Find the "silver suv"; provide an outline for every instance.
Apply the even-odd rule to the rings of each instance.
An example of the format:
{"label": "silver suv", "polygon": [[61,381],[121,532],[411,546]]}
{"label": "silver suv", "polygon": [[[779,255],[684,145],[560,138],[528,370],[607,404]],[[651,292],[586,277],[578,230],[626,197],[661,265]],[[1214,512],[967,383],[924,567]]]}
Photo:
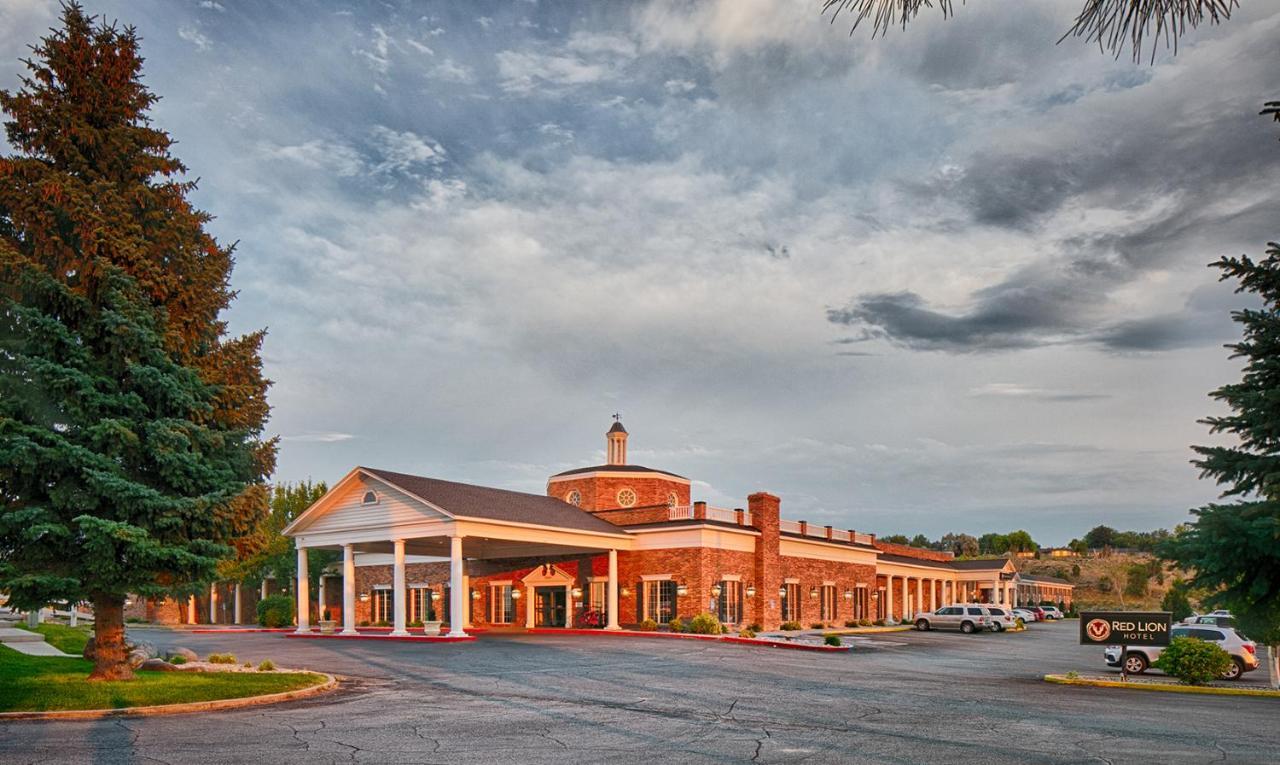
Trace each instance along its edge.
{"label": "silver suv", "polygon": [[[1224,679],[1235,680],[1259,667],[1259,661],[1256,655],[1256,644],[1232,628],[1203,624],[1175,624],[1170,632],[1170,637],[1192,637],[1217,644],[1231,655],[1232,663]],[[1129,647],[1123,658],[1125,672],[1135,674],[1145,672],[1163,651],[1163,647]],[[1107,666],[1121,667],[1121,646],[1108,646],[1103,650]]]}
{"label": "silver suv", "polygon": [[973,604],[958,604],[939,608],[933,611],[917,614],[914,622],[917,629],[924,631],[932,629],[958,629],[962,632],[968,634],[983,630],[989,627],[991,618],[986,612],[986,607]]}

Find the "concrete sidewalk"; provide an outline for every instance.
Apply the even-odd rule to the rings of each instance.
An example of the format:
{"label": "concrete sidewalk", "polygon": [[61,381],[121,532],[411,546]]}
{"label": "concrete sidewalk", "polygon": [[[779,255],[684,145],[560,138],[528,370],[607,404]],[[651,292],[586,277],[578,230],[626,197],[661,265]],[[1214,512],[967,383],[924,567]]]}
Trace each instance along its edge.
{"label": "concrete sidewalk", "polygon": [[8,627],[1,627],[0,632],[0,643],[24,654],[39,656],[67,657],[71,655],[64,653],[46,642],[42,634],[26,630]]}

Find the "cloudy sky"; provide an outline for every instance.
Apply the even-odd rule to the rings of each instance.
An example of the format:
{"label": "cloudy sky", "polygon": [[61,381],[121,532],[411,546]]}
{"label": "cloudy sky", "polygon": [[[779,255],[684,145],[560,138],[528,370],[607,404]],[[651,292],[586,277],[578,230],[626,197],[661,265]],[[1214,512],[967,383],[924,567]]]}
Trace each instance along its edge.
{"label": "cloudy sky", "polygon": [[[1209,440],[1197,418],[1216,411],[1205,393],[1238,374],[1221,346],[1235,334],[1227,312],[1241,301],[1204,265],[1222,254],[1257,253],[1276,232],[1278,131],[1256,114],[1276,88],[1280,10],[1249,0],[1225,26],[1198,30],[1153,65],[1114,59],[1075,39],[1055,45],[1082,1],[966,3],[949,22],[933,14],[877,40],[821,18],[818,0],[602,3],[238,2],[234,0],[85,0],[87,9],[136,26],[145,43],[146,81],[163,98],[154,113],[201,184],[195,201],[218,217],[211,228],[223,242],[239,241],[233,328],[264,327],[282,479],[336,479],[356,463],[540,493],[550,473],[603,460],[604,432],[616,410],[631,432],[631,460],[694,477],[696,496],[732,508],[758,489],[780,494],[785,516],[881,533],[1029,529],[1041,543],[1063,543],[1098,523],[1140,529],[1174,525],[1217,492],[1189,466],[1189,445]],[[36,0],[0,0],[0,87],[13,87],[26,46],[56,19],[56,5]]]}

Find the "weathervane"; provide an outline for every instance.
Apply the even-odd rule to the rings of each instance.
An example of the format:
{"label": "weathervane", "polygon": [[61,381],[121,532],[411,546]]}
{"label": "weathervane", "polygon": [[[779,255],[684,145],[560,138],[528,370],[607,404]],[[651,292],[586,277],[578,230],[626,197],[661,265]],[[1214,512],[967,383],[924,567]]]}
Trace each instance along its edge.
{"label": "weathervane", "polygon": [[620,413],[616,413],[612,416],[615,421],[621,422],[620,421]]}

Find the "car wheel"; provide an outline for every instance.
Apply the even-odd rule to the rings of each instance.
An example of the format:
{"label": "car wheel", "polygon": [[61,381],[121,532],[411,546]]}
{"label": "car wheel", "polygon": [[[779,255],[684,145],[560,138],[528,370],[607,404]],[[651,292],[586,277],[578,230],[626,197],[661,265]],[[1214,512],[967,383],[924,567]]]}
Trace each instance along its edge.
{"label": "car wheel", "polygon": [[966,621],[962,623],[960,628],[962,633],[968,634],[972,634],[974,631],[974,626],[972,622]]}
{"label": "car wheel", "polygon": [[992,632],[1002,632],[1004,628],[1002,624],[998,622],[994,622],[991,627]]}
{"label": "car wheel", "polygon": [[1125,657],[1123,665],[1126,673],[1131,674],[1141,674],[1145,672],[1148,667],[1148,660],[1143,654],[1137,653],[1130,653]]}
{"label": "car wheel", "polygon": [[928,621],[924,619],[917,620],[915,625],[917,630],[924,631],[928,631],[930,628]]}
{"label": "car wheel", "polygon": [[1231,680],[1239,680],[1243,675],[1245,671],[1243,664],[1240,660],[1232,658],[1231,666],[1223,676],[1224,679]]}

